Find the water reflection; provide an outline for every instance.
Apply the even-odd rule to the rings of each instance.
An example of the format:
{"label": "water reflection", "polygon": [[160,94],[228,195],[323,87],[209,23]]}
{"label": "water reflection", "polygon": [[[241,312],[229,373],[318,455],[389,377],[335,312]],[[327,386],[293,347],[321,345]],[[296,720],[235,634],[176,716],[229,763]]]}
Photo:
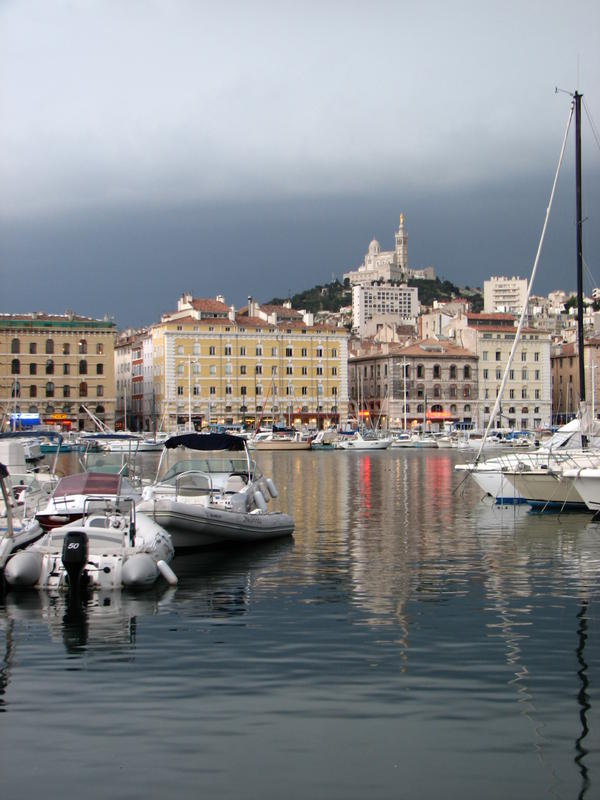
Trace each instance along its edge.
{"label": "water reflection", "polygon": [[[114,718],[127,728],[126,748],[135,748],[128,764],[132,785],[144,787],[144,772],[162,758],[161,780],[184,797],[246,794],[270,798],[293,778],[294,796],[383,799],[395,796],[557,796],[590,795],[600,758],[590,739],[598,716],[592,700],[598,676],[600,630],[594,602],[600,574],[600,527],[584,516],[531,516],[525,507],[497,507],[480,499],[480,490],[453,471],[458,456],[450,451],[260,453],[259,464],[274,477],[280,493],[273,505],[295,517],[295,539],[239,550],[217,550],[176,557],[173,566],[180,584],[167,596],[119,597],[110,608],[67,608],[63,603],[9,596],[0,611],[6,639],[0,690],[12,689],[14,726],[33,725],[48,701],[60,715],[61,671],[73,669],[68,686],[100,687],[112,697],[111,715],[90,697],[98,728],[114,736]],[[37,686],[31,709],[24,698],[30,682]],[[40,624],[50,631],[50,645],[39,636]],[[20,674],[19,688],[7,682]]]}

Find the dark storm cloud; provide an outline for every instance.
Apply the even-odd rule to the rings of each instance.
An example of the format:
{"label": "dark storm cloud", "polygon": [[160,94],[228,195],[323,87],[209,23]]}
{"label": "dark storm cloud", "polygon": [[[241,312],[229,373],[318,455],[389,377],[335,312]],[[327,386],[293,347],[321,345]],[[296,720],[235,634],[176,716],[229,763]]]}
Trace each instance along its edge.
{"label": "dark storm cloud", "polygon": [[[570,90],[579,84],[592,111],[600,106],[597,43],[600,14],[596,2],[574,0],[567,15],[561,2],[402,0],[394,2],[290,2],[229,0],[221,4],[188,0],[23,0],[0,5],[0,195],[2,310],[72,307],[83,313],[114,313],[121,325],[153,320],[185,289],[208,295],[220,292],[238,306],[249,292],[264,299],[325,281],[360,263],[372,235],[391,248],[400,210],[406,212],[411,266],[433,265],[438,273],[460,283],[480,283],[488,274],[527,274],[535,250],[570,98],[551,93],[555,84]],[[551,263],[569,259],[571,212],[564,207],[565,234],[552,243]],[[586,147],[587,167],[599,164],[594,141]]]}

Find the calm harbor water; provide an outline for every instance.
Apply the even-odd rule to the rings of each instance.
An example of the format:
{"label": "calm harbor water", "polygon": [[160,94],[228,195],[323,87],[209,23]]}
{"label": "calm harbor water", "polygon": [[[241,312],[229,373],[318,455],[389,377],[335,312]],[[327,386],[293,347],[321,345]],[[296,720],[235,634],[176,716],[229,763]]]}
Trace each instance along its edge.
{"label": "calm harbor water", "polygon": [[295,516],[295,538],[241,551],[213,551],[175,558],[179,587],[140,594],[119,594],[79,615],[39,593],[10,594],[0,601],[0,782],[4,797],[29,797],[43,790],[45,797],[128,798],[441,798],[590,798],[600,796],[600,628],[597,599],[600,582],[600,527],[586,515],[532,515],[523,508],[496,509],[452,468],[463,457],[453,451],[389,451],[362,454],[349,452],[259,453],[262,470],[274,477],[281,494],[275,504]]}

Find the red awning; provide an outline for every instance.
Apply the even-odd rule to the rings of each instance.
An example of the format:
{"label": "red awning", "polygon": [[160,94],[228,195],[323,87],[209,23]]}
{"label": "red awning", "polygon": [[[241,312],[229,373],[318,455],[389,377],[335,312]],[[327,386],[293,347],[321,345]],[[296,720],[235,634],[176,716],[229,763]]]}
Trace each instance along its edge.
{"label": "red awning", "polygon": [[444,411],[427,411],[425,417],[426,415],[426,420],[433,421],[446,420],[453,419],[453,415],[448,412]]}

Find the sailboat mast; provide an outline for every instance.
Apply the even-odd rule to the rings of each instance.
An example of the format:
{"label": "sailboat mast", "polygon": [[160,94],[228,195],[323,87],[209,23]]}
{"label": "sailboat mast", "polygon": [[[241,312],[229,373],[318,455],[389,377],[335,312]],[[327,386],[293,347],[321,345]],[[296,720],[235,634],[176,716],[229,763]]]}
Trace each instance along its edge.
{"label": "sailboat mast", "polygon": [[576,224],[577,246],[577,304],[578,326],[579,374],[579,396],[580,402],[585,401],[584,337],[583,298],[583,266],[582,243],[582,188],[581,151],[581,94],[575,91],[574,96],[575,109],[576,155],[575,171],[576,175]]}

